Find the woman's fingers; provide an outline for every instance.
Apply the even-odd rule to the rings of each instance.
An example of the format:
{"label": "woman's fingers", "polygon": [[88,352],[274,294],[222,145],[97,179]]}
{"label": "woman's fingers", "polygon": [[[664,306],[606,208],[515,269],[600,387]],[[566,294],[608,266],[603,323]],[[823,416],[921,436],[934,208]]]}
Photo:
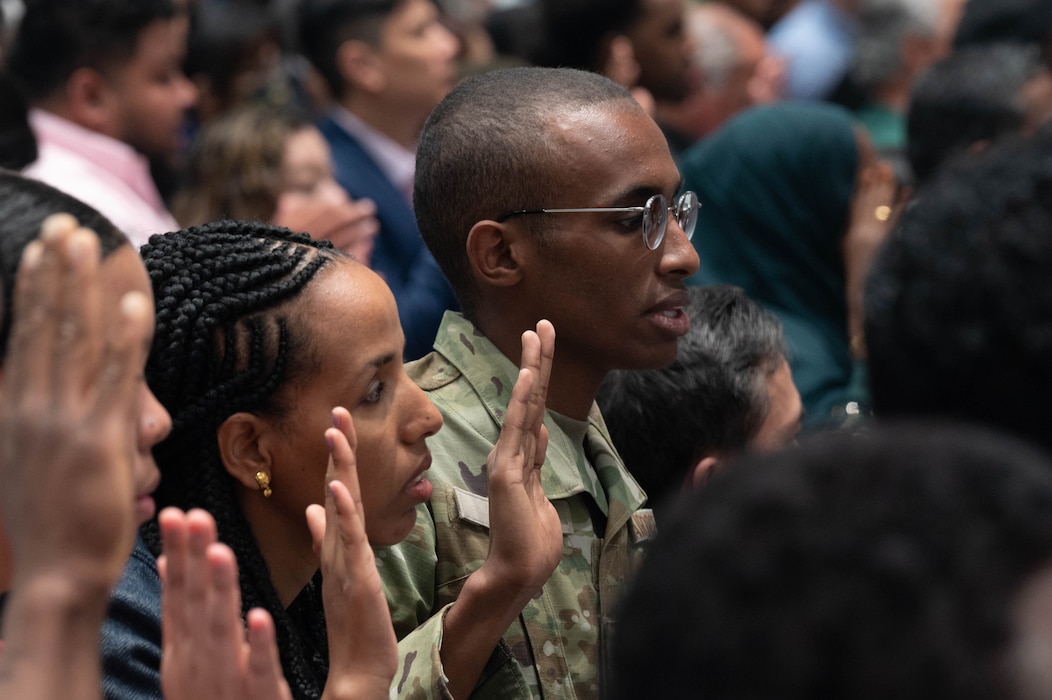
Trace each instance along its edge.
{"label": "woman's fingers", "polygon": [[250,611],[246,617],[247,635],[249,649],[245,695],[246,700],[290,700],[291,696],[290,689],[282,674],[282,668],[278,654],[274,624],[270,614],[262,609],[256,608]]}

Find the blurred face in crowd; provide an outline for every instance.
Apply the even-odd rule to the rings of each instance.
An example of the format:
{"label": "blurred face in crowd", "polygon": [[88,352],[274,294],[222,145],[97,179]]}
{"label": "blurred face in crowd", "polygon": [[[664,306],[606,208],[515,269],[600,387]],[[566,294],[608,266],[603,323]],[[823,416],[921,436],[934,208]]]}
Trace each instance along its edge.
{"label": "blurred face in crowd", "polygon": [[642,15],[626,33],[632,44],[633,51],[640,68],[639,85],[647,89],[659,100],[679,101],[686,97],[699,78],[692,65],[691,57],[692,45],[685,28],[685,0],[644,0]]}
{"label": "blurred face in crowd", "polygon": [[749,446],[750,450],[761,452],[774,451],[794,444],[801,427],[803,408],[800,396],[793,380],[791,370],[787,361],[782,357],[776,369],[767,376],[766,388],[769,405],[768,413],[759,429],[750,442]]}
{"label": "blurred face in crowd", "polygon": [[440,22],[437,8],[428,0],[406,0],[389,16],[382,29],[377,55],[386,83],[386,89],[389,95],[410,110],[419,111],[423,120],[454,86],[456,76],[455,60],[459,47],[456,37]]}
{"label": "blurred face in crowd", "polygon": [[114,69],[106,72],[107,94],[111,100],[113,135],[148,156],[166,159],[173,157],[181,147],[182,129],[185,113],[197,101],[197,90],[184,74],[181,67],[186,48],[188,19],[178,15],[170,19],[154,20],[140,32],[135,54],[126,62]]}
{"label": "blurred face in crowd", "polygon": [[[285,140],[281,176],[281,187],[277,209],[287,220],[281,223],[286,226],[290,219],[298,222],[297,229],[301,229],[315,237],[328,239],[363,265],[369,264],[376,234],[379,226],[373,217],[349,217],[340,210],[351,203],[347,193],[335,180],[330,150],[321,133],[312,125],[291,133]],[[338,225],[340,230],[333,230]]]}
{"label": "blurred face in crowd", "polygon": [[1052,118],[1052,73],[1047,69],[1043,69],[1022,87],[1019,98],[1023,104],[1026,117],[1023,129],[1024,133],[1031,134]]}

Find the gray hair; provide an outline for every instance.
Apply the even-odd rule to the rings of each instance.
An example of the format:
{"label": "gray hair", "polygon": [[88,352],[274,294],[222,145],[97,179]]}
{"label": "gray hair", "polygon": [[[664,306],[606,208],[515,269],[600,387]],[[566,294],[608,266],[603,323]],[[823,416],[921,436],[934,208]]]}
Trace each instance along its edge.
{"label": "gray hair", "polygon": [[870,94],[891,78],[902,66],[901,41],[906,36],[932,37],[937,33],[939,17],[939,0],[863,0],[859,12],[860,33],[858,37],[850,71],[851,80],[864,94]]}
{"label": "gray hair", "polygon": [[728,31],[724,23],[706,13],[693,13],[688,23],[688,30],[696,46],[694,59],[704,74],[705,87],[718,90],[724,86],[737,65],[740,53],[740,45],[733,32]]}

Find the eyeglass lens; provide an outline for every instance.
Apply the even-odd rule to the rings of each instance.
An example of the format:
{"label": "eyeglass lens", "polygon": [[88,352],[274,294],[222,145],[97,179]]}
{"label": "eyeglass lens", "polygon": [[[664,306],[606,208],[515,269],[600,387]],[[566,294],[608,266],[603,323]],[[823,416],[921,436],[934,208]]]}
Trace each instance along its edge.
{"label": "eyeglass lens", "polygon": [[[648,248],[655,249],[661,244],[667,228],[669,207],[667,200],[663,195],[657,194],[650,197],[644,205],[644,216],[643,237]],[[697,197],[691,192],[683,194],[676,200],[674,214],[680,227],[684,232],[689,240],[692,236],[696,223],[698,210]]]}

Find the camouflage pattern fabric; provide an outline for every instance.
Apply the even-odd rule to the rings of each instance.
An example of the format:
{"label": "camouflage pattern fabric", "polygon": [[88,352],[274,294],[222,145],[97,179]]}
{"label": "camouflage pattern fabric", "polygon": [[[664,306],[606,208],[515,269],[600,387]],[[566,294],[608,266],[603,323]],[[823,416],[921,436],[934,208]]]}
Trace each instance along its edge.
{"label": "camouflage pattern fabric", "polygon": [[[457,597],[465,579],[483,563],[488,550],[488,522],[486,458],[496,441],[518,369],[461,315],[447,311],[435,344],[436,352],[408,366],[411,376],[426,391],[445,417],[445,425],[429,442],[435,460],[428,476],[435,486],[431,502],[418,508],[417,523],[407,539],[395,547],[377,549],[377,561],[385,586],[399,642],[400,664],[392,686],[392,697],[412,698],[448,697],[440,659],[442,616]],[[563,559],[540,593],[527,605],[491,657],[471,698],[599,698],[601,650],[610,631],[609,612],[640,552],[630,522],[646,498],[617,455],[595,404],[586,423],[549,413],[544,419],[551,437],[542,473],[542,486],[563,520]],[[604,530],[597,536],[594,524]]]}

